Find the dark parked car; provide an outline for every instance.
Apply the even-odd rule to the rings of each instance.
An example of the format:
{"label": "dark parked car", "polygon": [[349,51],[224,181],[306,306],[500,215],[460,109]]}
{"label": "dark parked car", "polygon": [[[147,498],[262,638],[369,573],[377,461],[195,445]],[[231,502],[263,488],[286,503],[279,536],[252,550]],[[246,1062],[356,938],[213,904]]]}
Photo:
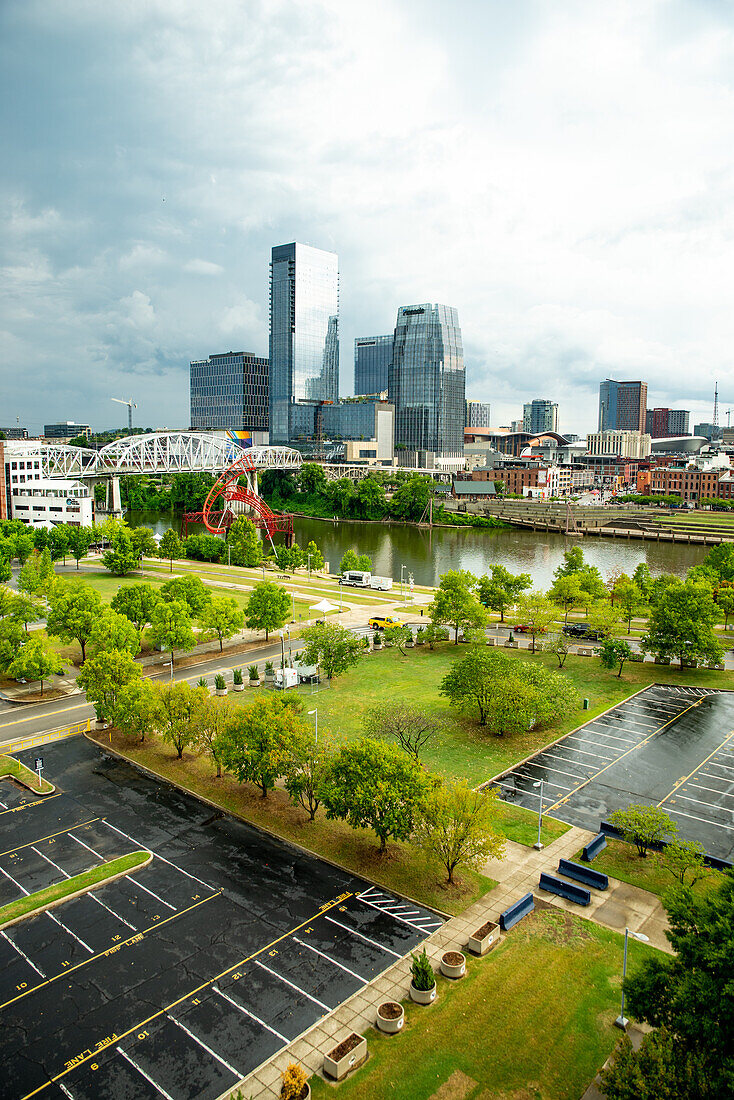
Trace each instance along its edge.
{"label": "dark parked car", "polygon": [[565,635],[582,638],[592,641],[599,641],[604,639],[605,633],[591,628],[587,623],[569,623],[562,626],[562,631]]}

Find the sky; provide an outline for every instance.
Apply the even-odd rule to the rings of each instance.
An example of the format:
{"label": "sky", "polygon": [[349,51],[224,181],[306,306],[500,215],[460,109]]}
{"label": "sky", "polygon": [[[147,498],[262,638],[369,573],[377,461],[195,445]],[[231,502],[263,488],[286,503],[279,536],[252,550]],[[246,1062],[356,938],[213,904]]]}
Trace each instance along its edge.
{"label": "sky", "polygon": [[599,381],[607,376],[648,381],[648,405],[690,408],[693,422],[712,418],[714,382],[718,380],[723,424],[734,401],[734,6],[718,0],[422,0],[114,0],[1,0],[0,25],[0,426],[19,422],[34,433],[50,420],[89,422],[95,429],[127,424],[127,411],[111,397],[137,401],[136,425],[188,427],[188,361],[226,350],[268,352],[268,267],[271,245],[296,240],[338,252],[340,265],[341,391],[353,393],[353,338],[393,331],[398,305],[441,301],[457,307],[463,334],[468,397],[491,402],[494,427],[521,416],[523,402],[537,396],[559,401],[559,430],[582,434],[596,428]]}

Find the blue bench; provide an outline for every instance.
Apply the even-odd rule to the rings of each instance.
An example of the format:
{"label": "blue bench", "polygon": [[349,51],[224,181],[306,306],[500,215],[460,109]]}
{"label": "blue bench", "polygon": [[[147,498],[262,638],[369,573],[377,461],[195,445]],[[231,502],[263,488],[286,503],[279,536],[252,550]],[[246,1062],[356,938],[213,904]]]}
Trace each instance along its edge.
{"label": "blue bench", "polygon": [[604,832],[600,832],[594,837],[592,841],[583,848],[582,853],[582,859],[588,862],[593,861],[596,857],[607,845],[607,839]]}
{"label": "blue bench", "polygon": [[507,909],[500,914],[499,923],[503,931],[507,931],[520,921],[523,917],[534,910],[534,900],[532,892],[529,892]]}
{"label": "blue bench", "polygon": [[586,886],[600,890],[604,890],[608,889],[608,875],[588,867],[582,866],[569,860],[561,858],[558,865],[558,873],[582,883]]}
{"label": "blue bench", "polygon": [[540,880],[539,884],[540,888],[563,897],[572,902],[585,906],[590,905],[590,891],[581,887],[565,882],[549,874],[542,872],[540,876]]}

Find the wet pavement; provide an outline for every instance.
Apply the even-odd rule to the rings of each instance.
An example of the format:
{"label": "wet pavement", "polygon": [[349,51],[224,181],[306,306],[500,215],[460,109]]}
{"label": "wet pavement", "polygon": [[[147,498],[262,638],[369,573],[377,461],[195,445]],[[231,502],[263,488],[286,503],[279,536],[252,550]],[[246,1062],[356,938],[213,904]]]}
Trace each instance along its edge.
{"label": "wet pavement", "polygon": [[613,811],[636,802],[662,807],[677,824],[681,837],[700,842],[709,854],[731,861],[734,856],[734,693],[680,686],[653,685],[602,715],[506,774],[501,781],[502,797],[537,811],[539,804],[539,781],[544,780],[543,810],[570,823],[596,832]]}
{"label": "wet pavement", "polygon": [[0,1097],[16,1100],[33,1096],[124,1100],[162,1096],[177,1100],[213,1100],[415,947],[442,923],[435,914],[370,887],[367,883],[267,836],[141,773],[79,738],[43,747],[45,776],[57,785],[57,793],[43,800],[24,793],[9,781],[0,782],[0,894],[3,903],[142,847],[155,856],[146,867],[0,932]]}

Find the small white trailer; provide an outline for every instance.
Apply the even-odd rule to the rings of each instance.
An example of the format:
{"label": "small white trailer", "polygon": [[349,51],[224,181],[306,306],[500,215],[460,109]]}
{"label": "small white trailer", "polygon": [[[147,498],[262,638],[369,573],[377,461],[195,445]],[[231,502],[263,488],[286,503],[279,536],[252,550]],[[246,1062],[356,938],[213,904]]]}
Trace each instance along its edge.
{"label": "small white trailer", "polygon": [[373,574],[370,577],[370,588],[375,590],[388,591],[393,587],[393,579],[389,577],[378,576]]}

